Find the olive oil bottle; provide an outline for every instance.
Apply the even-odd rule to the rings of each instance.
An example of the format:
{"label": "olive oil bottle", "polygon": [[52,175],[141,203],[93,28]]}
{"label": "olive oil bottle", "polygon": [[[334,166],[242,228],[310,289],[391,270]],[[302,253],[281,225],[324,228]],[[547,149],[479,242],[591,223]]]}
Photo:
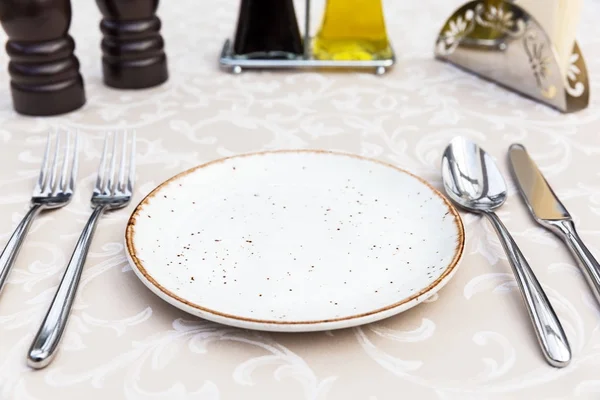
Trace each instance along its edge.
{"label": "olive oil bottle", "polygon": [[316,59],[325,60],[375,60],[391,58],[392,53],[387,34],[382,4],[381,0],[327,0],[321,26],[317,34],[313,39],[313,54]]}

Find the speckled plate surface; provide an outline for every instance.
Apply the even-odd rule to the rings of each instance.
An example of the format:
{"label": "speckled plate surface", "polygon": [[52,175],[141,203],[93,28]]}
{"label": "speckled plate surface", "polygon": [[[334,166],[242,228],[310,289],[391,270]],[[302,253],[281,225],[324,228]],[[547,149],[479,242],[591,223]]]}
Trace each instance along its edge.
{"label": "speckled plate surface", "polygon": [[160,185],[139,204],[131,216],[126,231],[127,254],[133,269],[147,287],[170,304],[199,317],[234,326],[268,331],[313,331],[343,328],[380,320],[412,307],[431,296],[450,280],[461,258],[464,244],[463,224],[458,213],[439,192],[420,179],[391,165],[351,155],[318,151],[278,151],[237,156],[208,163],[182,173]]}

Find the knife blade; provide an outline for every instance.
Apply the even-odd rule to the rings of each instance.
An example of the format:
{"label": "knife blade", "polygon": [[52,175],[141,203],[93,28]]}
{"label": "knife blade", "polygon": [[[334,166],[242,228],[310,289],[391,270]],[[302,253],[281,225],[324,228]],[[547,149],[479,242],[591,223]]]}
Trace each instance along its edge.
{"label": "knife blade", "polygon": [[522,145],[515,144],[510,147],[509,153],[511,164],[519,189],[524,200],[536,220],[540,221],[551,220],[570,220],[571,216],[564,206],[560,201]]}
{"label": "knife blade", "polygon": [[538,223],[555,234],[563,240],[577,261],[596,299],[600,304],[600,265],[596,259],[583,242],[576,230],[575,225],[570,214],[556,195],[523,145],[519,144],[512,144],[509,149],[509,157],[512,173],[520,193],[531,214]]}

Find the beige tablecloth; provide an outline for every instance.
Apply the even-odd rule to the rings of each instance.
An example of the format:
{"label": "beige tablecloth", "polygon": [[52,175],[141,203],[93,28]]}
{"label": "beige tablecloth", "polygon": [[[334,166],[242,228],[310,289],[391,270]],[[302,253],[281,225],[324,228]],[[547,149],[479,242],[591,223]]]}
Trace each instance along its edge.
{"label": "beige tablecloth", "polygon": [[[525,144],[576,220],[583,237],[594,253],[600,255],[600,115],[596,92],[600,87],[600,1],[587,0],[579,36],[592,80],[592,102],[586,111],[566,116],[433,59],[433,42],[444,19],[460,4],[458,0],[385,1],[387,24],[398,58],[398,66],[387,75],[320,73],[246,73],[236,77],[218,70],[217,58],[224,39],[232,33],[237,13],[237,0],[162,2],[159,10],[169,58],[170,80],[161,87],[139,92],[111,90],[101,83],[99,14],[93,2],[76,0],[72,29],[89,99],[84,109],[56,118],[26,118],[12,112],[6,68],[0,72],[0,245],[4,244],[26,210],[48,129],[59,124],[82,130],[80,183],[74,200],[66,209],[45,214],[34,224],[0,300],[0,399],[306,399],[317,400],[456,399],[591,399],[600,397],[600,312],[571,256],[559,240],[533,222],[516,193],[506,165],[506,148],[516,140]],[[392,162],[440,186],[440,155],[447,142],[458,134],[475,139],[498,159],[510,187],[510,198],[499,213],[537,273],[565,327],[574,353],[570,367],[556,370],[544,363],[503,250],[489,225],[478,217],[463,214],[467,235],[464,261],[452,281],[430,301],[388,320],[347,330],[305,334],[272,334],[240,330],[196,319],[163,302],[143,286],[128,266],[123,249],[125,223],[134,206],[159,182],[192,166],[224,156],[267,149],[320,148],[347,151]],[[134,201],[127,209],[106,215],[99,224],[59,356],[48,368],[34,372],[25,365],[25,355],[56,288],[81,229],[90,212],[89,199],[105,130],[131,127],[138,131],[138,178]],[[0,62],[5,67],[8,59],[2,51]],[[314,9],[319,11],[323,2],[315,2]]]}

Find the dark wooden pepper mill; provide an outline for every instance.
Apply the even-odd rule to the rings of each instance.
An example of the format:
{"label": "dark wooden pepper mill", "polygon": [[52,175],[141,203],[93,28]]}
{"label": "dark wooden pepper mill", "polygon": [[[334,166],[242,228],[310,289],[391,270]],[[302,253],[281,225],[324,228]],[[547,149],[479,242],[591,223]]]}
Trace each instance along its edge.
{"label": "dark wooden pepper mill", "polygon": [[28,115],[43,116],[61,114],[80,108],[86,102],[83,80],[79,72],[79,61],[74,55],[75,42],[68,32],[72,16],[70,0],[0,0],[0,22],[8,37],[6,49],[10,59],[8,68],[11,79],[11,89],[13,106],[18,113]]}
{"label": "dark wooden pepper mill", "polygon": [[164,42],[160,33],[161,21],[156,15],[159,0],[95,0],[104,17],[100,23],[100,27],[104,37],[101,44],[103,55],[103,72],[105,85],[122,89],[137,89],[155,86],[165,82],[168,78],[167,62],[164,50]]}

